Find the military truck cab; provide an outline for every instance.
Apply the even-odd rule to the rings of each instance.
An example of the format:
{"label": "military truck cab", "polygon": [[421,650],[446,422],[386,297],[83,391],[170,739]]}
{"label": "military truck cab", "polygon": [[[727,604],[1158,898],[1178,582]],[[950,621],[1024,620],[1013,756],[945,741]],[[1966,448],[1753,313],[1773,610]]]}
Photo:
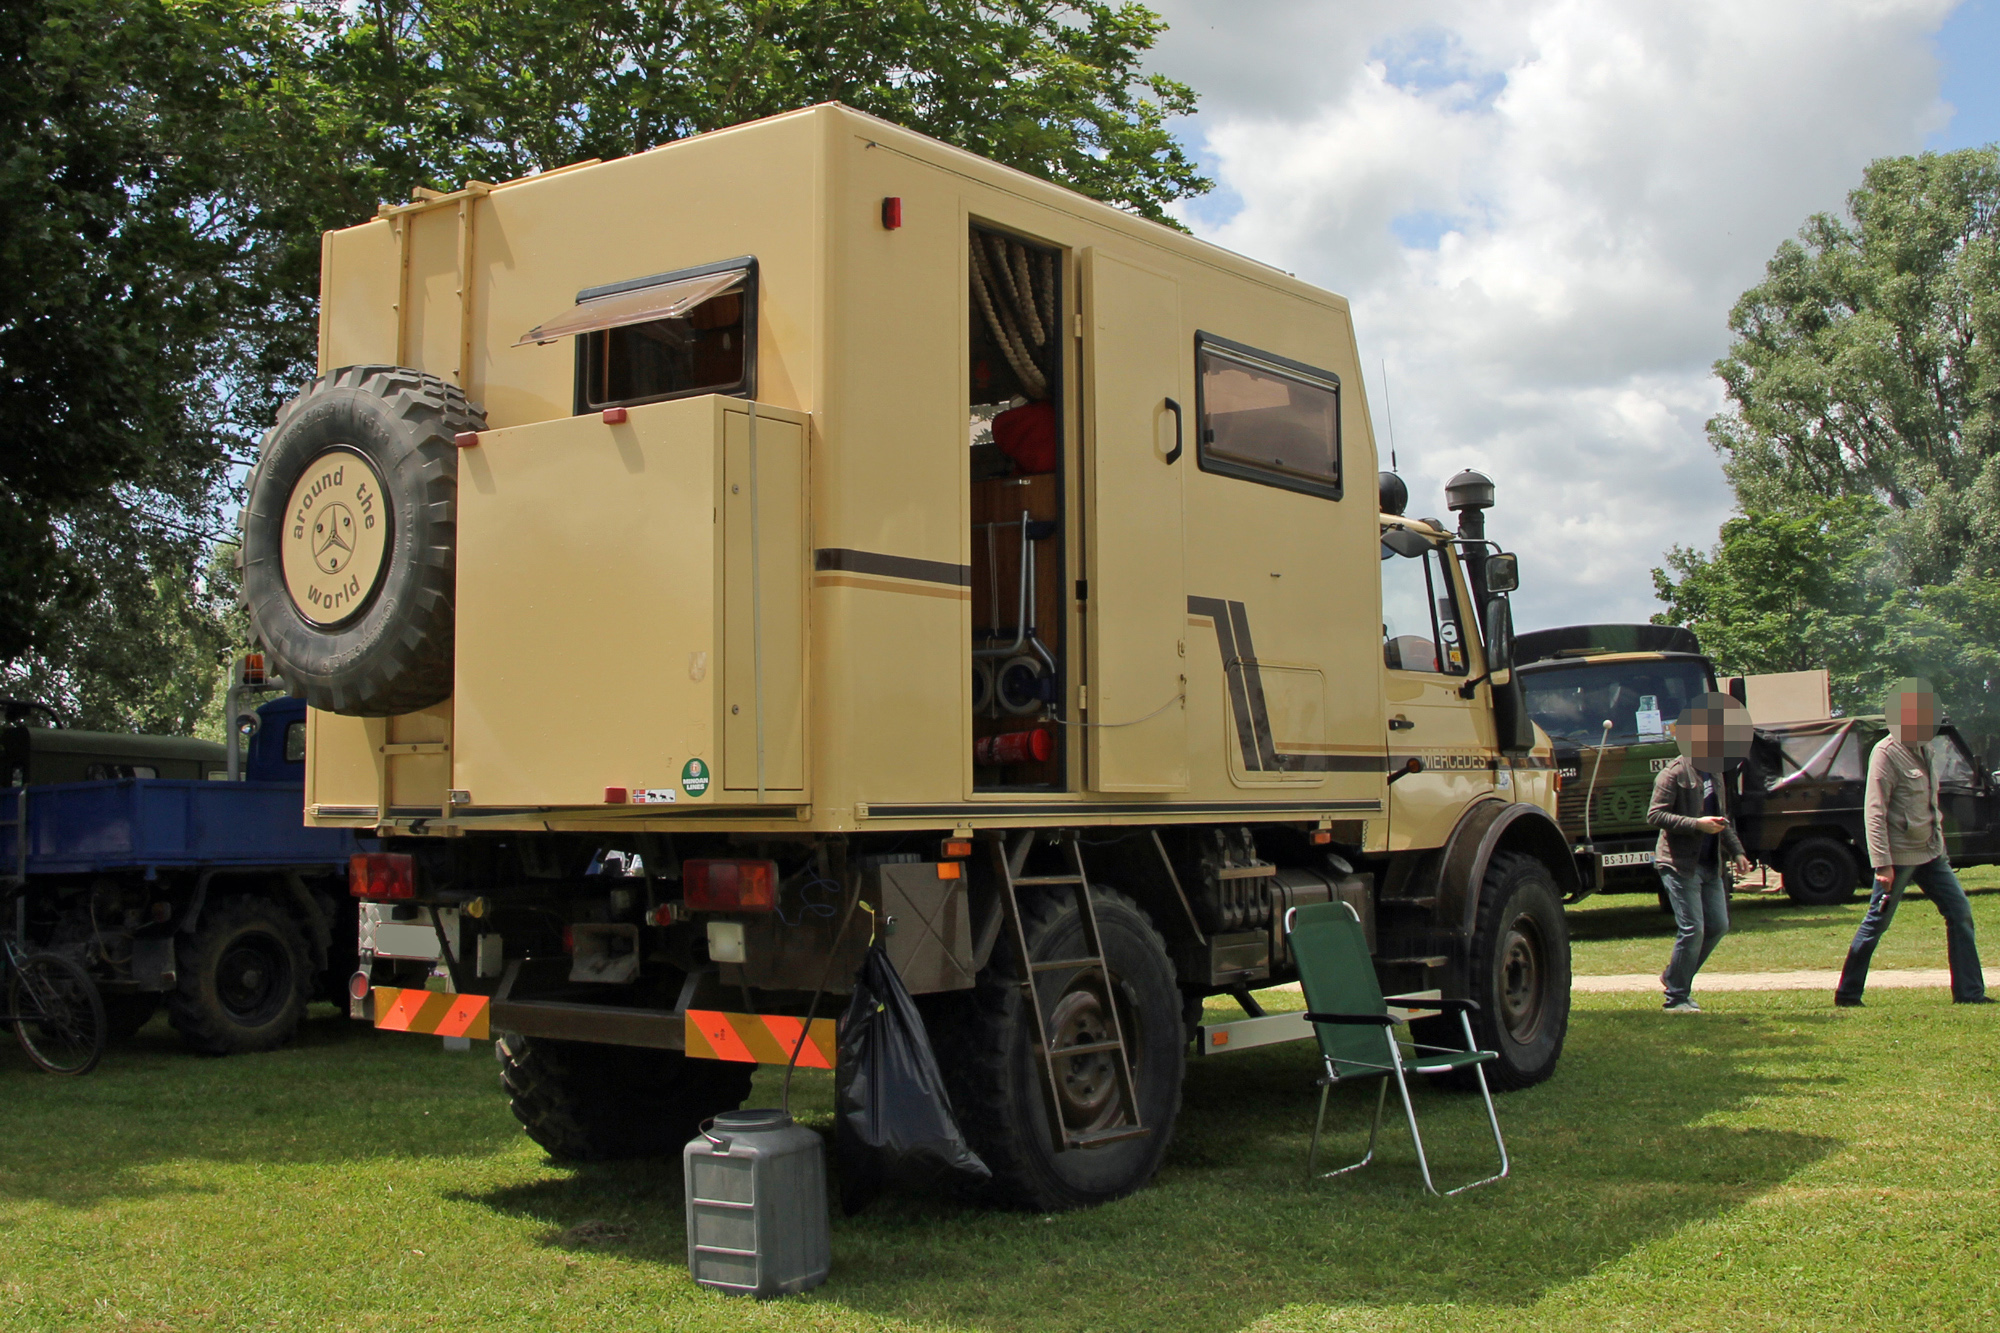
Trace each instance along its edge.
{"label": "military truck cab", "polygon": [[1668,728],[1696,697],[1715,689],[1715,672],[1691,631],[1679,627],[1648,625],[1584,625],[1526,632],[1518,635],[1516,650],[1529,713],[1551,741],[1562,786],[1557,816],[1573,847],[1584,892],[1660,892],[1653,863],[1658,832],[1645,822],[1654,780],[1679,752]]}
{"label": "military truck cab", "polygon": [[1503,567],[1481,527],[1493,484],[1478,477],[1455,491],[1459,532],[1385,511],[1348,303],[1278,271],[846,108],[824,105],[604,163],[417,200],[325,238],[319,379],[282,413],[261,454],[245,516],[245,592],[260,641],[308,702],[307,820],[390,838],[353,881],[366,905],[352,1013],[392,1029],[499,1036],[513,1108],[539,1143],[571,1158],[676,1151],[699,1119],[736,1104],[755,1061],[830,1060],[829,1020],[870,937],[880,939],[923,1009],[958,1112],[1005,1200],[1047,1209],[1110,1199],[1149,1180],[1170,1140],[1187,1055],[1203,998],[1289,982],[1284,910],[1340,896],[1366,924],[1391,987],[1473,996],[1504,1087],[1548,1078],[1567,1030],[1568,952],[1559,899],[1576,891],[1545,740],[1524,720],[1508,663]]}

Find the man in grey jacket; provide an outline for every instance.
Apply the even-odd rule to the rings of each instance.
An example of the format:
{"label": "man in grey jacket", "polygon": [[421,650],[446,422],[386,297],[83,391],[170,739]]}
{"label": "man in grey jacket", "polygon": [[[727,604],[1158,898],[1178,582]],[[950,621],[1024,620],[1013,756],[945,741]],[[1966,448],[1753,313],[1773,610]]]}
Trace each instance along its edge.
{"label": "man in grey jacket", "polygon": [[1891,692],[1885,709],[1890,730],[1871,752],[1864,798],[1864,826],[1875,881],[1869,909],[1851,944],[1833,1000],[1838,1007],[1860,1007],[1873,951],[1892,921],[1903,890],[1913,881],[1920,885],[1945,919],[1953,998],[1957,1003],[1988,1003],[1969,902],[1950,865],[1944,841],[1936,773],[1927,748],[1936,731],[1937,703],[1928,681],[1905,678]]}
{"label": "man in grey jacket", "polygon": [[1746,710],[1731,696],[1711,692],[1699,697],[1684,710],[1673,729],[1681,753],[1657,777],[1646,820],[1660,831],[1654,861],[1676,921],[1677,937],[1662,979],[1666,1013],[1700,1013],[1690,994],[1693,978],[1729,929],[1728,890],[1722,867],[1726,859],[1739,877],[1751,868],[1729,816],[1725,767],[1748,754],[1752,730]]}

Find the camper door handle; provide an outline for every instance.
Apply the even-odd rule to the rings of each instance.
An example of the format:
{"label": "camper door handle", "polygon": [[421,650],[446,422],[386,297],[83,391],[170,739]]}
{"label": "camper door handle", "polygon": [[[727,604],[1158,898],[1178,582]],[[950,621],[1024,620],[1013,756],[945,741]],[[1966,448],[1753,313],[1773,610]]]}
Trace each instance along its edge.
{"label": "camper door handle", "polygon": [[1174,398],[1164,398],[1164,407],[1173,413],[1176,425],[1175,444],[1164,460],[1167,465],[1172,465],[1179,459],[1183,451],[1183,415],[1181,406]]}

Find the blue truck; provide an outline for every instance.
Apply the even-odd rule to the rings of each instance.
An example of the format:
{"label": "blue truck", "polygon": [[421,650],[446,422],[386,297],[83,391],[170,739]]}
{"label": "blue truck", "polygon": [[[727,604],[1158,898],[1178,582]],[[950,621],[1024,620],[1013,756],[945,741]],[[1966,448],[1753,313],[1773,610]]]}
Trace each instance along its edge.
{"label": "blue truck", "polygon": [[27,948],[57,951],[85,966],[99,986],[113,1039],[136,1032],[164,1003],[172,1026],[193,1050],[216,1055],[272,1049],[294,1036],[311,999],[344,999],[343,984],[355,966],[356,912],[345,879],[357,842],[352,832],[303,825],[305,703],[281,697],[255,710],[241,781],[232,781],[226,748],[211,741],[76,731],[39,704],[7,700],[0,735],[0,815],[1,875],[14,901],[14,927]]}

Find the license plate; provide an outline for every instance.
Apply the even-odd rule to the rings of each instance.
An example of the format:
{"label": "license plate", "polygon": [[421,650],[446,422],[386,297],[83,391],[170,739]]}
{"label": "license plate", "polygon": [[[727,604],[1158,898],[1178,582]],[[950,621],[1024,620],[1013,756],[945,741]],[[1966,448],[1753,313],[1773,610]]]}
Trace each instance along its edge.
{"label": "license plate", "polygon": [[1652,851],[1632,852],[1605,854],[1600,857],[1600,864],[1606,868],[1610,868],[1654,864],[1656,854]]}

